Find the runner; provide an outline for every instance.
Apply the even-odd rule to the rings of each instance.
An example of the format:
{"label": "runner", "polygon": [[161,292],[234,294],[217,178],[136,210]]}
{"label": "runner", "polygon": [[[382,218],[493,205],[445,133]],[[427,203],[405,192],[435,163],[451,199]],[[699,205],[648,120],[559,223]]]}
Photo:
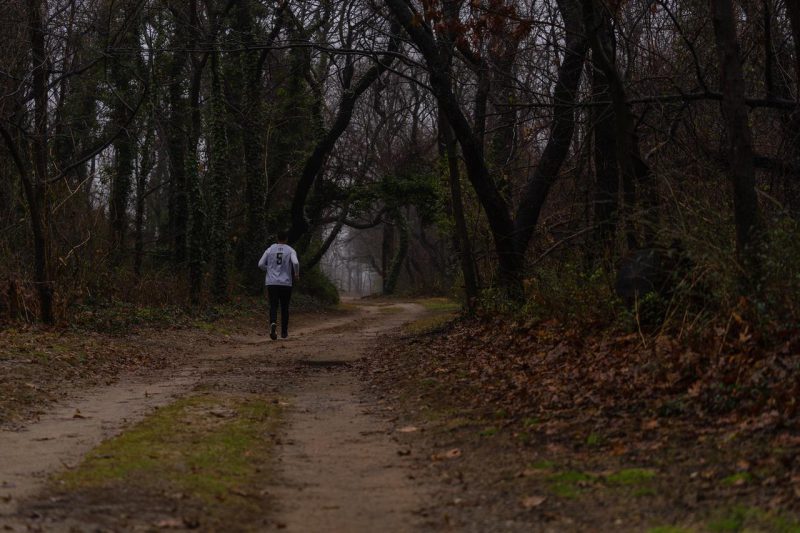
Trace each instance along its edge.
{"label": "runner", "polygon": [[286,243],[288,235],[286,231],[279,231],[277,235],[278,242],[270,246],[263,254],[258,264],[259,268],[267,273],[265,282],[267,289],[269,304],[270,336],[272,340],[277,340],[277,311],[279,303],[281,310],[281,337],[285,339],[288,335],[289,305],[291,296],[293,281],[299,280],[299,262],[295,250]]}

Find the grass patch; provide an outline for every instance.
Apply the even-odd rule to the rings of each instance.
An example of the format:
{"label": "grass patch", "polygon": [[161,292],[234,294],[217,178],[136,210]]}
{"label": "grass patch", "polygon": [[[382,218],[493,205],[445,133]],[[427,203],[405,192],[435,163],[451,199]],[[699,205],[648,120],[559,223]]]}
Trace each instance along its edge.
{"label": "grass patch", "polygon": [[690,533],[690,530],[681,527],[673,526],[657,526],[647,530],[647,533]]}
{"label": "grass patch", "polygon": [[456,417],[446,421],[445,426],[446,429],[451,431],[459,429],[470,426],[476,423],[474,420],[464,417]]}
{"label": "grass patch", "polygon": [[523,427],[527,428],[528,429],[533,428],[541,423],[539,419],[534,417],[528,417],[523,420]]}
{"label": "grass patch", "polygon": [[746,531],[767,531],[777,533],[800,533],[800,522],[795,518],[782,513],[765,511],[761,509],[753,507],[736,506],[721,512],[707,524],[708,530],[717,533],[722,533]]}
{"label": "grass patch", "polygon": [[589,484],[595,480],[594,476],[578,471],[565,471],[552,474],[547,477],[551,492],[560,498],[573,499],[578,497],[583,489],[585,489]]}
{"label": "grass patch", "polygon": [[586,439],[586,445],[591,447],[595,447],[601,445],[602,443],[602,437],[595,433],[591,433]]}
{"label": "grass patch", "polygon": [[432,333],[439,330],[458,317],[461,310],[461,303],[443,297],[416,300],[416,303],[420,304],[428,311],[427,316],[411,322],[404,326],[405,330],[412,335],[419,335]]}
{"label": "grass patch", "polygon": [[228,336],[232,334],[233,330],[230,328],[219,324],[215,322],[203,321],[197,321],[193,323],[194,327],[207,333],[218,335]]}
{"label": "grass patch", "polygon": [[419,384],[422,388],[426,389],[430,389],[437,388],[443,384],[437,378],[431,377],[427,377],[419,380]]}
{"label": "grass patch", "polygon": [[631,486],[640,485],[648,482],[655,478],[656,474],[652,469],[631,468],[629,469],[624,469],[607,476],[606,480],[609,484],[623,486]]}
{"label": "grass patch", "polygon": [[738,472],[722,479],[722,484],[729,486],[737,486],[746,484],[753,480],[753,476],[749,472]]}
{"label": "grass patch", "polygon": [[554,462],[549,460],[539,460],[529,465],[530,468],[540,470],[553,470],[556,466]]}
{"label": "grass patch", "polygon": [[491,437],[497,434],[499,430],[495,427],[488,427],[484,429],[478,434],[482,437]]}
{"label": "grass patch", "polygon": [[280,418],[278,407],[262,398],[203,395],[185,398],[159,410],[126,432],[103,443],[93,450],[76,469],[60,475],[55,481],[68,490],[97,489],[115,491],[117,487],[135,488],[146,494],[159,494],[165,491],[182,493],[205,506],[213,519],[234,514],[258,513],[263,503],[256,497],[257,487],[264,484],[266,475],[262,470],[270,458],[272,445],[266,434],[275,430]]}
{"label": "grass patch", "polygon": [[460,303],[448,298],[439,297],[437,298],[429,298],[417,301],[428,311],[449,312],[457,312],[461,311],[462,307]]}

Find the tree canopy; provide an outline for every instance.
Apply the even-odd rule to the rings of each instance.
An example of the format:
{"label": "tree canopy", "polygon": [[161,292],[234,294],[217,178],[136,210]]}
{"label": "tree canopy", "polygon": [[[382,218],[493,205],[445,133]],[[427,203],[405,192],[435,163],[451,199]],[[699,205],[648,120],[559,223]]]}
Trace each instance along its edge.
{"label": "tree canopy", "polygon": [[164,0],[11,0],[0,5],[0,225],[0,264],[6,286],[2,313],[50,322],[67,317],[73,305],[90,299],[224,301],[235,291],[257,292],[263,280],[254,264],[277,230],[286,229],[307,266],[322,264],[334,248],[348,256],[344,269],[366,269],[381,279],[382,292],[455,291],[471,307],[486,297],[522,304],[549,273],[577,269],[584,280],[622,276],[637,252],[655,249],[660,258],[681,253],[680,270],[686,306],[728,308],[745,297],[757,311],[797,319],[800,142],[800,4],[796,1],[731,2],[560,0],[533,3],[514,0]]}

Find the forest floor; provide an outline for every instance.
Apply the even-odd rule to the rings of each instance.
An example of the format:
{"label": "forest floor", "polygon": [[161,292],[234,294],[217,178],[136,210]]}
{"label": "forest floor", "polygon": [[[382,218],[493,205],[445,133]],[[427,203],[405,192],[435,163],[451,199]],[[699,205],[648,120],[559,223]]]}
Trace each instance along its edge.
{"label": "forest floor", "polygon": [[626,338],[575,339],[553,323],[512,324],[457,321],[454,306],[441,299],[412,302],[369,300],[347,303],[334,313],[297,313],[289,340],[269,341],[256,318],[173,330],[141,329],[123,335],[9,329],[0,334],[0,425],[0,528],[11,531],[141,531],[197,529],[207,531],[651,531],[799,531],[800,489],[800,433],[789,418],[770,408],[721,416],[692,403],[707,394],[698,377],[688,383],[658,365],[676,346],[636,348],[638,340]]}

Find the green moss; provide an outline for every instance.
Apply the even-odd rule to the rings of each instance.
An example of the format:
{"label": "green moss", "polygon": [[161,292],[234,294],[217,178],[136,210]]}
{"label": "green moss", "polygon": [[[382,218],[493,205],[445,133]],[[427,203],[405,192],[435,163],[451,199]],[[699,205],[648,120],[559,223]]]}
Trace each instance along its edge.
{"label": "green moss", "polygon": [[540,424],[540,420],[539,419],[534,417],[535,418],[525,418],[523,421],[523,426],[526,428],[532,428]]}
{"label": "green moss", "polygon": [[586,442],[587,446],[592,446],[590,447],[598,446],[602,443],[602,439],[600,435],[593,433],[587,437]]}
{"label": "green moss", "polygon": [[800,523],[796,518],[783,513],[772,511],[768,512],[758,508],[752,507],[736,506],[718,513],[716,517],[709,521],[707,525],[709,531],[720,533],[747,531],[767,531],[777,533],[800,533]]}
{"label": "green moss", "polygon": [[450,430],[454,430],[458,429],[472,425],[474,421],[468,418],[462,417],[458,417],[447,420],[445,424],[446,429]]}
{"label": "green moss", "polygon": [[654,471],[649,469],[633,468],[620,470],[606,477],[606,481],[610,484],[615,485],[625,485],[623,486],[639,485],[651,481],[656,475]]}
{"label": "green moss", "polygon": [[123,434],[104,442],[92,451],[76,469],[61,475],[55,480],[70,490],[105,488],[113,491],[115,486],[134,486],[146,491],[177,490],[214,507],[223,499],[235,508],[256,506],[254,502],[244,498],[232,505],[233,495],[244,492],[264,475],[259,473],[270,457],[272,443],[263,435],[274,430],[279,420],[278,406],[256,397],[228,397],[207,395],[185,398],[159,410]]}
{"label": "green moss", "polygon": [[742,529],[748,513],[748,509],[739,506],[732,509],[720,516],[712,520],[708,524],[708,529],[715,533],[737,532]]}
{"label": "green moss", "polygon": [[556,465],[553,461],[547,460],[540,460],[530,464],[529,467],[533,469],[546,470],[550,470],[554,469]]}
{"label": "green moss", "polygon": [[582,488],[595,479],[592,475],[577,471],[564,471],[549,475],[548,480],[551,492],[557,496],[564,498],[571,499],[575,498],[579,496]]}
{"label": "green moss", "polygon": [[195,321],[192,326],[196,328],[211,334],[226,335],[230,335],[234,332],[229,328],[224,326],[216,322],[202,321]]}
{"label": "green moss", "polygon": [[434,311],[457,312],[461,310],[461,304],[448,298],[429,298],[417,301],[427,310]]}
{"label": "green moss", "polygon": [[530,432],[522,431],[517,433],[515,438],[519,441],[518,442],[524,445],[527,445],[533,442],[534,438]]}
{"label": "green moss", "polygon": [[436,378],[430,377],[426,377],[419,380],[419,384],[424,388],[435,388],[441,385],[441,382]]}
{"label": "green moss", "polygon": [[729,476],[728,476],[722,480],[722,483],[729,486],[739,485],[749,483],[753,478],[752,474],[748,472],[738,472]]}

